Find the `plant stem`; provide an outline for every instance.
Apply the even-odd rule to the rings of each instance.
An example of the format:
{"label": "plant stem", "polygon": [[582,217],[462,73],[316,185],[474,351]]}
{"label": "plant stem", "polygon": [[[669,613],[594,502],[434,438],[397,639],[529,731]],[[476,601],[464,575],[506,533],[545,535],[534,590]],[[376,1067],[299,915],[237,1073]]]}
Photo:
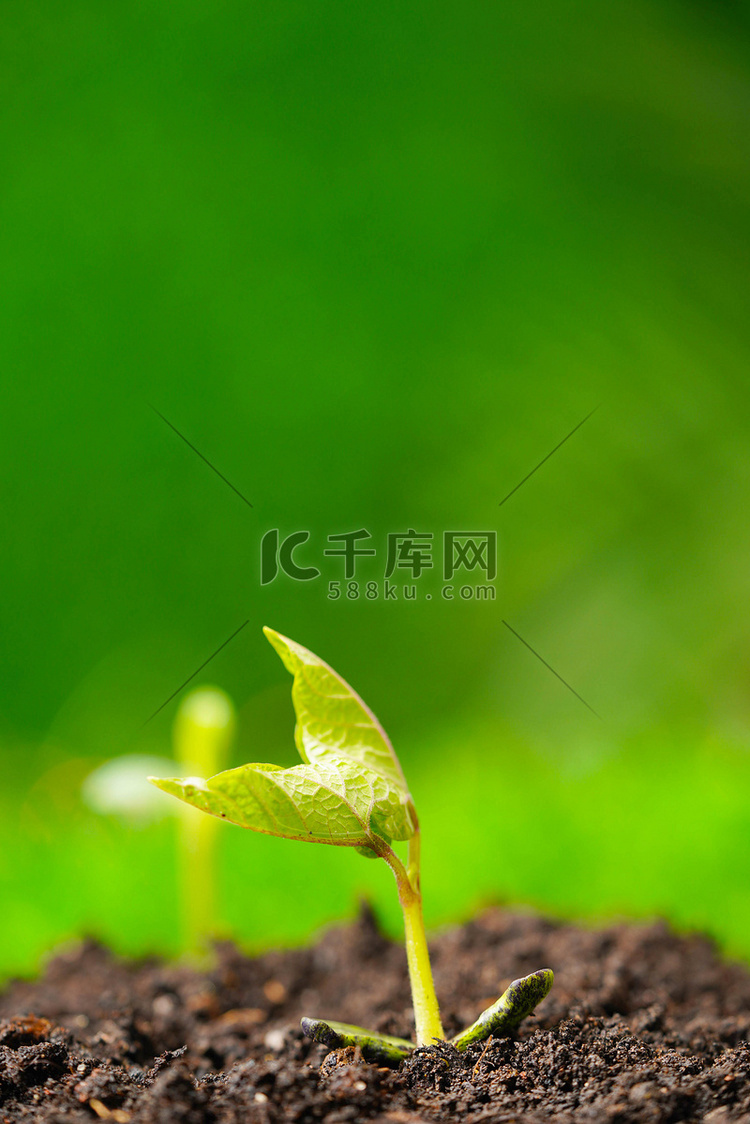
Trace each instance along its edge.
{"label": "plant stem", "polygon": [[437,1000],[435,993],[423,921],[421,898],[418,894],[410,904],[402,903],[405,926],[405,939],[415,1017],[417,1045],[432,1045],[435,1039],[443,1040],[445,1036],[442,1028]]}
{"label": "plant stem", "polygon": [[405,941],[415,1019],[417,1046],[432,1045],[436,1039],[442,1041],[445,1037],[442,1027],[434,985],[422,913],[422,902],[419,881],[419,834],[418,829],[410,840],[407,864],[408,872],[390,847],[379,848],[378,852],[388,863],[395,875],[405,926]]}

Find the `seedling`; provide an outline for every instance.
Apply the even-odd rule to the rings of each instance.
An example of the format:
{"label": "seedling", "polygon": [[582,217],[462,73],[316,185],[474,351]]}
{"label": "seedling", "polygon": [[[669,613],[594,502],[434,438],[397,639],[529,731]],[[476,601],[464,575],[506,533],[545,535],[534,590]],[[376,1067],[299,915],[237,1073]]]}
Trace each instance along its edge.
{"label": "seedling", "polygon": [[167,801],[145,782],[145,772],[178,768],[185,772],[202,776],[215,774],[226,765],[235,725],[233,706],[228,696],[216,687],[201,687],[186,695],[178,710],[173,727],[174,760],[138,755],[122,756],[104,763],[87,777],[82,788],[83,801],[96,813],[115,816],[130,826],[144,826],[171,812],[179,821],[177,854],[178,886],[183,948],[188,958],[204,964],[210,956],[212,940],[216,937],[215,883],[216,819],[198,814],[194,808]]}
{"label": "seedling", "polygon": [[[210,817],[198,815],[193,808],[181,807],[178,855],[183,946],[188,957],[197,962],[206,962],[211,956],[211,941],[216,935],[217,922],[215,884],[216,820]],[[215,687],[204,687],[187,694],[177,713],[173,729],[173,739],[175,758],[184,770],[200,777],[217,773],[226,765],[235,725],[233,706],[227,695]]]}
{"label": "seedling", "polygon": [[[404,920],[406,949],[416,1027],[416,1046],[426,1046],[444,1039],[424,929],[420,883],[420,831],[415,807],[396,753],[377,718],[350,686],[315,654],[267,627],[264,632],[294,678],[292,696],[297,718],[295,742],[304,764],[285,769],[272,764],[250,764],[220,773],[205,781],[149,778],[157,787],[208,813],[254,831],[302,841],[353,847],[366,857],[383,859],[394,873]],[[553,983],[553,971],[544,968],[512,983],[498,1002],[485,1011],[473,1025],[450,1041],[460,1052],[494,1034],[510,1034],[547,994]],[[415,1048],[413,1043],[344,1024],[303,1017],[301,1026],[307,1035],[333,1048],[356,1044],[370,1061],[398,1062]],[[393,842],[407,841],[407,856],[405,865],[392,848]]]}

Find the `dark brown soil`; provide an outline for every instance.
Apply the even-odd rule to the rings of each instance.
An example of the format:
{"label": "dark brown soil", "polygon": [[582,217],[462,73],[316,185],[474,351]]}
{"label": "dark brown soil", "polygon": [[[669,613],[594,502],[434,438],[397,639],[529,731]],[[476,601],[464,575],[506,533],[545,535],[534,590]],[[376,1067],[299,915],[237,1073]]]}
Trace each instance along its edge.
{"label": "dark brown soil", "polygon": [[277,1121],[375,1121],[384,1124],[454,1121],[595,1122],[599,1121],[750,1123],[750,975],[744,967],[723,963],[707,939],[674,937],[663,924],[588,931],[539,919],[493,911],[439,937],[433,943],[436,982],[448,1034],[466,1026],[517,977],[549,965],[557,978],[551,994],[515,1037],[493,1040],[459,1055],[449,1046],[418,1050],[396,1071],[364,1064],[353,1050],[332,1054],[302,1038],[297,1022],[302,1014],[333,1018],[408,1038],[412,1029],[404,951],[382,938],[367,911],[351,928],[330,931],[312,948],[248,959],[231,946],[220,947],[218,968],[207,975],[157,961],[126,965],[92,942],[56,957],[39,983],[13,983],[0,998],[0,1120],[72,1124],[174,1124],[272,1124]]}

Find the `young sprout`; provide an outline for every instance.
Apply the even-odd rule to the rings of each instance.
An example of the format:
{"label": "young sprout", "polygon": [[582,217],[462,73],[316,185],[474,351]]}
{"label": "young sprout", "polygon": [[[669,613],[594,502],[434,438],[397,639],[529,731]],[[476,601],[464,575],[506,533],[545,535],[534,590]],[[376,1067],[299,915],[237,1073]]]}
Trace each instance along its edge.
{"label": "young sprout", "polygon": [[[148,778],[158,787],[209,814],[256,831],[291,839],[354,848],[367,857],[381,857],[393,870],[404,919],[406,950],[414,1010],[417,1047],[445,1040],[436,998],[423,920],[420,884],[420,830],[415,807],[396,753],[378,720],[352,688],[315,654],[267,627],[263,631],[294,678],[292,697],[297,718],[295,742],[304,764],[285,769],[272,764],[250,764],[221,773],[206,780]],[[496,1033],[510,1033],[534,1008],[552,987],[553,971],[544,969],[511,984],[501,999],[481,1015],[474,1025],[451,1041],[459,1051]],[[415,1048],[411,1042],[335,1022],[304,1018],[301,1026],[307,1035],[333,1048],[357,1044],[368,1059],[389,1062],[398,1061]],[[406,864],[401,861],[391,844],[407,842]]]}
{"label": "young sprout", "polygon": [[[211,938],[216,935],[215,853],[217,820],[213,817],[201,815],[192,808],[186,806],[181,809],[178,851],[180,893],[183,933],[183,946],[188,956],[195,960],[203,960],[209,955]],[[174,757],[184,771],[203,777],[219,773],[226,765],[235,726],[234,712],[230,698],[217,688],[203,687],[188,694],[178,709],[173,728]]]}
{"label": "young sprout", "polygon": [[177,766],[186,773],[211,776],[226,766],[235,724],[232,702],[219,688],[205,687],[193,691],[186,696],[177,713],[173,728],[174,760],[138,754],[117,757],[101,765],[86,777],[82,786],[83,801],[97,814],[114,816],[131,827],[142,827],[172,813],[179,820],[177,865],[183,948],[191,959],[203,962],[209,954],[211,938],[216,936],[215,881],[216,819],[201,814],[193,808],[166,800],[146,782],[146,773],[171,770]]}

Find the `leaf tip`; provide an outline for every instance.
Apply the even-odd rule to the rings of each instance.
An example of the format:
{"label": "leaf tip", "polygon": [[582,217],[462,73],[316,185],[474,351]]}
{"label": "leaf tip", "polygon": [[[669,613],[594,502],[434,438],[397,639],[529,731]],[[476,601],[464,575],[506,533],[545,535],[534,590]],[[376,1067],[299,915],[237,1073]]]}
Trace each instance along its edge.
{"label": "leaf tip", "polygon": [[182,782],[177,778],[162,778],[150,776],[146,779],[157,788],[173,796],[182,796]]}
{"label": "leaf tip", "polygon": [[291,674],[295,674],[301,653],[307,651],[299,645],[282,634],[267,626],[263,626],[263,632],[266,638],[280,657],[284,665]]}
{"label": "leaf tip", "polygon": [[284,646],[288,646],[291,642],[287,637],[269,626],[263,626],[262,631],[271,644],[275,646],[278,644]]}
{"label": "leaf tip", "polygon": [[207,787],[204,779],[199,777],[179,778],[161,778],[150,776],[146,779],[156,787],[168,794],[183,799],[189,799],[195,791]]}
{"label": "leaf tip", "polygon": [[289,650],[289,642],[287,638],[274,629],[267,626],[263,626],[262,631],[268,641],[281,656]]}

